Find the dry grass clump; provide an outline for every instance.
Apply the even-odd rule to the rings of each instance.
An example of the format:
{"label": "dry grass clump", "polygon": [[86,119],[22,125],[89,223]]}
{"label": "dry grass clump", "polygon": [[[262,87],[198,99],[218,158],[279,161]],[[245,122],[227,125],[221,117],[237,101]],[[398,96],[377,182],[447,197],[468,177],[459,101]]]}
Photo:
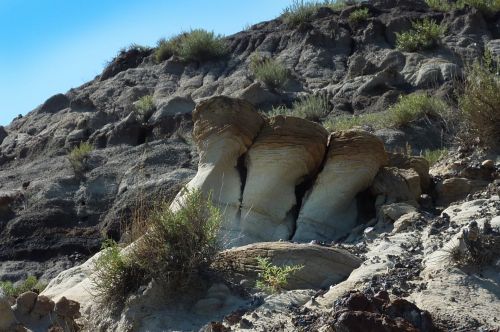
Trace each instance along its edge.
{"label": "dry grass clump", "polygon": [[178,55],[183,61],[205,61],[217,59],[225,56],[228,52],[227,44],[221,35],[217,35],[213,32],[202,29],[194,29],[180,34],[167,40],[163,39],[159,40],[155,54],[155,60],[159,63],[169,58],[173,55]]}
{"label": "dry grass clump", "polygon": [[[134,291],[153,280],[160,285],[171,298],[181,294],[183,290],[197,287],[203,279],[202,275],[209,270],[211,264],[216,254],[221,248],[217,237],[222,218],[220,211],[206,198],[198,191],[193,191],[186,194],[183,201],[175,211],[170,210],[170,203],[166,201],[156,202],[146,216],[142,211],[136,220],[139,224],[136,229],[145,229],[144,235],[126,249],[122,249],[113,241],[106,241],[102,252],[94,264],[94,273],[92,281],[96,295],[102,302],[112,304],[120,304]],[[139,236],[132,233],[133,238]]]}
{"label": "dry grass clump", "polygon": [[290,75],[288,69],[282,64],[276,60],[271,58],[264,57],[260,55],[255,53],[250,58],[250,68],[257,80],[261,81],[271,88],[275,89],[283,87]]}
{"label": "dry grass clump", "polygon": [[309,22],[321,7],[327,7],[331,9],[336,11],[341,10],[347,6],[358,2],[360,1],[354,0],[332,0],[314,1],[294,0],[291,5],[290,5],[283,10],[282,17],[284,22],[289,25],[293,27],[300,25],[302,23]]}
{"label": "dry grass clump", "polygon": [[78,146],[73,148],[67,157],[73,169],[74,173],[76,177],[81,177],[88,168],[88,158],[90,154],[93,150],[93,146],[87,142],[83,142]]}

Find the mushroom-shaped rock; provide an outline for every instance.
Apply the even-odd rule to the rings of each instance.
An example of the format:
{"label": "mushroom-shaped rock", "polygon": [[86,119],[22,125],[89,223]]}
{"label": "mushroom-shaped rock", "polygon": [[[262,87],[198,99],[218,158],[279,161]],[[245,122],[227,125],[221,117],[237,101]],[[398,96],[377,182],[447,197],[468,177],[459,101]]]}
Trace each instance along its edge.
{"label": "mushroom-shaped rock", "polygon": [[196,175],[178,195],[172,204],[171,208],[176,211],[183,203],[183,198],[187,190],[200,190],[205,194],[211,194],[214,201],[224,213],[226,223],[221,227],[227,232],[234,228],[230,225],[238,216],[241,198],[242,182],[237,166],[238,160],[248,149],[259,132],[264,120],[250,103],[239,99],[219,96],[204,101],[198,104],[193,113],[194,126],[193,137],[197,145],[199,153],[198,171]]}
{"label": "mushroom-shaped rock", "polygon": [[362,262],[359,258],[342,249],[335,248],[310,244],[300,244],[285,242],[265,242],[263,243],[255,243],[241,247],[226,250],[220,253],[216,260],[215,265],[222,270],[227,270],[237,279],[250,281],[254,283],[260,271],[258,266],[257,257],[269,258],[272,264],[277,266],[294,265],[303,265],[304,267],[290,276],[285,289],[304,289],[328,287],[341,281],[348,277],[355,268],[359,267]]}
{"label": "mushroom-shaped rock", "polygon": [[321,165],[325,154],[328,134],[323,127],[315,123],[300,118],[292,117],[278,116],[271,119],[265,124],[248,153],[246,159],[247,177],[243,195],[240,224],[242,234],[239,242],[245,244],[255,242],[288,239],[292,236],[295,225],[294,219],[289,213],[297,203],[295,189],[304,179],[315,174]]}
{"label": "mushroom-shaped rock", "polygon": [[311,189],[304,199],[297,222],[297,228],[293,240],[300,242],[315,240],[335,240],[345,235],[354,227],[357,220],[357,210],[355,196],[361,191],[369,187],[381,166],[387,164],[387,156],[382,141],[374,135],[362,130],[351,130],[342,132],[333,133],[330,138],[329,146],[324,166]]}

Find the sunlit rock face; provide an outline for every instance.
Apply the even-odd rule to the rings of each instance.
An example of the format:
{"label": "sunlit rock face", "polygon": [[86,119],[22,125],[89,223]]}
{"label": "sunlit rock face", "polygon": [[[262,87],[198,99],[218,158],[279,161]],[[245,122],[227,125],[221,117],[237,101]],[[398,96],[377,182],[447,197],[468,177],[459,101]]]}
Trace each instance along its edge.
{"label": "sunlit rock face", "polygon": [[193,133],[193,138],[198,147],[199,157],[199,162],[197,174],[177,196],[172,205],[172,209],[176,210],[183,201],[183,196],[187,190],[197,189],[210,196],[223,212],[225,217],[222,233],[230,239],[233,228],[232,222],[238,219],[242,188],[241,177],[237,168],[238,160],[248,149],[264,124],[264,120],[250,103],[242,100],[225,97],[214,97],[199,104],[193,113],[194,126]]}
{"label": "sunlit rock face", "polygon": [[243,195],[240,224],[242,235],[239,244],[250,243],[260,241],[286,240],[291,238],[295,227],[295,221],[290,212],[297,203],[295,192],[296,186],[302,182],[307,176],[313,176],[321,166],[326,150],[328,133],[322,126],[300,118],[279,116],[270,119],[264,126],[246,156],[247,177]]}
{"label": "sunlit rock face", "polygon": [[324,166],[311,189],[304,198],[297,222],[297,228],[292,240],[300,242],[315,240],[322,240],[329,241],[338,239],[347,234],[355,225],[357,219],[356,196],[359,192],[369,187],[380,167],[387,163],[387,157],[382,141],[370,133],[360,130],[351,130],[331,134],[327,155]]}

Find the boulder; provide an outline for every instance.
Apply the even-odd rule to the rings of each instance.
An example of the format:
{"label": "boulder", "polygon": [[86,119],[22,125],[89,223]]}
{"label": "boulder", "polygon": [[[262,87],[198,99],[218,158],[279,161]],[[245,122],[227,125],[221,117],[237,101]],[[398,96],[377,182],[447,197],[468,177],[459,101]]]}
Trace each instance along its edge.
{"label": "boulder", "polygon": [[399,219],[402,216],[407,214],[416,212],[417,211],[415,207],[409,204],[405,203],[395,203],[393,204],[383,205],[378,212],[378,221],[386,223],[392,223]]}
{"label": "boulder", "polygon": [[179,208],[183,202],[183,197],[187,190],[199,189],[206,194],[211,194],[214,200],[224,212],[225,221],[222,227],[224,233],[228,233],[228,238],[234,238],[232,231],[240,232],[237,228],[237,218],[240,208],[242,180],[237,166],[239,158],[246,152],[259,132],[264,120],[250,103],[242,100],[225,97],[214,97],[199,103],[193,114],[194,125],[193,138],[198,148],[199,156],[198,171],[196,175],[177,196],[171,206],[174,210]]}
{"label": "boulder", "polygon": [[14,313],[10,306],[7,296],[5,295],[1,289],[0,290],[0,331],[12,331],[17,323]]}
{"label": "boulder", "polygon": [[357,219],[357,211],[355,195],[369,187],[380,168],[387,163],[387,157],[382,141],[375,136],[363,130],[350,130],[332,134],[330,141],[325,163],[312,188],[306,195],[298,217],[296,230],[293,240],[300,242],[315,240],[334,240],[346,235],[355,226]]}
{"label": "boulder", "polygon": [[73,319],[79,318],[81,315],[79,309],[80,311],[80,304],[77,302],[72,300],[68,300],[67,298],[63,296],[56,303],[54,308],[54,312],[59,315],[66,318]]}
{"label": "boulder", "polygon": [[375,195],[385,195],[385,203],[390,203],[410,201],[415,202],[417,201],[421,194],[421,182],[418,173],[411,169],[400,169],[393,167],[383,167],[377,174],[371,186],[371,192]]}
{"label": "boulder", "polygon": [[392,153],[388,153],[389,162],[389,166],[398,168],[403,169],[412,169],[417,172],[419,177],[422,191],[426,192],[429,188],[431,183],[431,179],[429,174],[429,170],[430,166],[428,161],[424,157],[416,156],[409,156],[404,154],[398,153]]}
{"label": "boulder", "polygon": [[32,316],[39,319],[47,315],[53,311],[55,305],[53,301],[49,298],[48,297],[43,295],[39,295],[37,298],[32,310],[31,313]]}
{"label": "boulder", "polygon": [[180,96],[173,96],[157,101],[157,111],[155,111],[149,120],[149,124],[154,124],[167,117],[172,117],[178,114],[186,114],[190,113],[194,110],[195,104],[191,97],[187,96],[186,97]]}
{"label": "boulder", "polygon": [[271,104],[279,102],[282,98],[277,94],[272,92],[264,88],[260,82],[255,82],[244,89],[236,93],[236,97],[246,100],[257,106],[258,105],[267,104]]}
{"label": "boulder", "polygon": [[230,273],[238,280],[245,280],[253,286],[260,272],[256,258],[258,257],[269,258],[272,264],[279,266],[290,265],[304,265],[302,269],[291,275],[284,289],[306,289],[327,287],[344,279],[356,268],[362,263],[361,259],[351,254],[346,250],[312,244],[300,244],[285,242],[266,242],[262,243],[256,243],[223,251],[218,256],[215,263],[217,267]]}
{"label": "boulder", "polygon": [[4,127],[2,126],[0,126],[0,145],[1,145],[3,141],[8,135],[8,134]]}
{"label": "boulder", "polygon": [[15,311],[21,314],[27,314],[31,312],[36,302],[38,295],[37,293],[30,291],[20,294],[16,300]]}
{"label": "boulder", "polygon": [[264,126],[246,156],[247,177],[243,195],[240,226],[242,231],[242,238],[240,243],[247,243],[263,241],[288,240],[292,236],[295,224],[294,218],[289,215],[293,207],[297,204],[295,192],[296,187],[306,178],[314,176],[321,165],[325,153],[328,133],[323,127],[317,124],[300,118],[279,116],[270,119]]}
{"label": "boulder", "polygon": [[489,181],[477,180],[472,180],[465,178],[460,178],[456,177],[452,178],[446,179],[436,185],[436,193],[437,197],[436,201],[436,205],[441,206],[446,206],[450,205],[450,203],[466,198],[468,194],[473,193],[484,188],[488,185]]}
{"label": "boulder", "polygon": [[393,319],[383,314],[374,313],[365,311],[346,311],[338,314],[333,325],[336,331],[360,331],[383,332],[420,332],[413,325],[406,321],[401,319]]}
{"label": "boulder", "polygon": [[70,103],[69,99],[66,95],[62,94],[56,94],[45,101],[40,107],[38,111],[38,113],[55,113],[59,111],[68,107]]}

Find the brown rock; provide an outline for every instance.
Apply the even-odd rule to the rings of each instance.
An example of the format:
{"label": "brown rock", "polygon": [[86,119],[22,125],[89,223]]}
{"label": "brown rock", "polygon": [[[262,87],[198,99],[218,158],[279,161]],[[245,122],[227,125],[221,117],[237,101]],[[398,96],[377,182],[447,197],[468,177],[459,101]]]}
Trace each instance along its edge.
{"label": "brown rock", "polygon": [[412,169],[400,169],[393,167],[382,167],[375,178],[371,187],[371,192],[375,195],[383,195],[387,197],[385,203],[407,202],[409,201],[416,202],[421,194],[422,191],[420,177],[417,172]]}
{"label": "brown rock", "polygon": [[466,198],[468,194],[473,193],[484,188],[488,185],[489,181],[474,180],[470,180],[466,178],[449,178],[451,179],[446,179],[436,185],[436,189],[437,197],[436,204],[439,206],[448,206],[450,203]]}
{"label": "brown rock", "polygon": [[71,300],[66,299],[65,297],[61,297],[61,298],[55,305],[54,312],[61,316],[68,318],[73,319],[79,318],[81,315],[79,311],[80,309],[80,305],[78,302]]}
{"label": "brown rock", "polygon": [[16,311],[17,311],[22,314],[26,314],[30,312],[33,308],[35,304],[38,294],[34,292],[30,291],[20,294],[16,300]]}
{"label": "brown rock", "polygon": [[389,166],[398,168],[403,169],[412,169],[417,172],[420,178],[422,191],[426,192],[429,188],[431,181],[429,173],[429,169],[430,167],[428,161],[424,157],[416,156],[408,156],[403,154],[395,153],[388,153],[389,162]]}
{"label": "brown rock", "polygon": [[336,331],[361,332],[419,332],[419,330],[417,329],[408,322],[402,319],[392,319],[386,315],[362,311],[347,311],[337,313],[337,317],[333,325]]}
{"label": "brown rock", "polygon": [[51,312],[53,311],[55,305],[53,301],[47,297],[42,295],[39,295],[31,312],[31,313],[34,317],[39,318],[43,317],[47,315]]}

